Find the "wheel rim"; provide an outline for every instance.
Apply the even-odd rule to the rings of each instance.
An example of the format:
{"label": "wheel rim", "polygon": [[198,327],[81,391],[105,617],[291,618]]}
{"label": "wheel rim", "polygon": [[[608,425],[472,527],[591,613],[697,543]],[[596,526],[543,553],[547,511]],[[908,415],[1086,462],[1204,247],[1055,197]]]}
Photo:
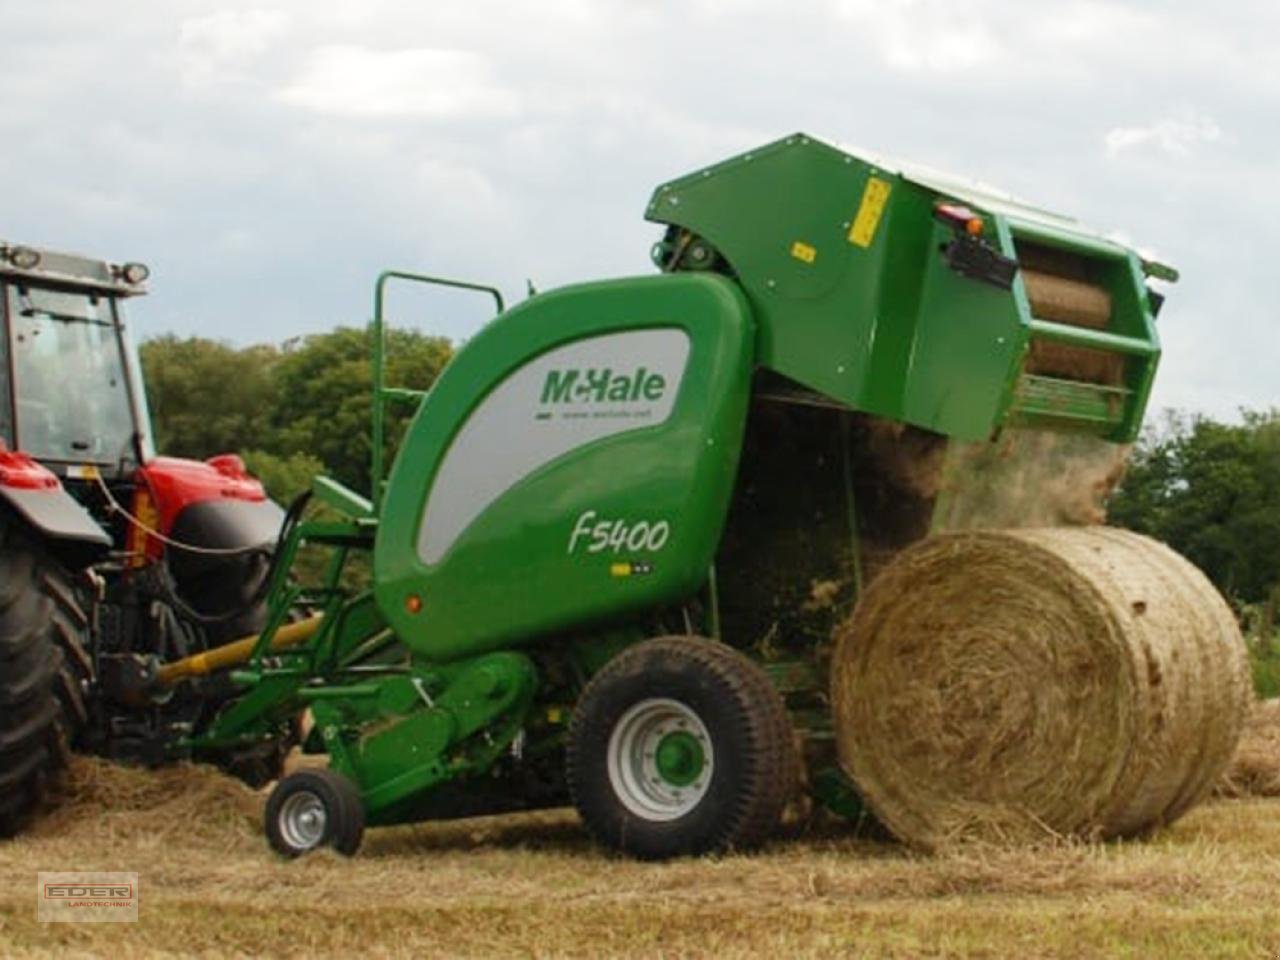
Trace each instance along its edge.
{"label": "wheel rim", "polygon": [[618,798],[630,812],[649,821],[668,821],[684,816],[697,806],[709,789],[714,769],[714,752],[707,728],[692,709],[675,700],[654,698],[638,702],[626,711],[615,726],[608,745],[608,771],[611,784]]}
{"label": "wheel rim", "polygon": [[278,824],[281,835],[290,846],[298,850],[309,850],[319,845],[324,837],[327,825],[327,811],[323,802],[317,795],[309,791],[300,791],[288,797],[282,805],[278,815]]}

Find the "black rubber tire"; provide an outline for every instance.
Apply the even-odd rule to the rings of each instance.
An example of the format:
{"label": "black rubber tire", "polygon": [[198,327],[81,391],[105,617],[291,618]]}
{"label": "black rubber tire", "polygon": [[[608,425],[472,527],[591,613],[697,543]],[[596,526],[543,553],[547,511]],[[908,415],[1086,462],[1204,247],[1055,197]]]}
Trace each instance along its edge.
{"label": "black rubber tire", "polygon": [[[285,857],[294,858],[324,847],[329,847],[346,856],[354,855],[360,846],[365,826],[365,811],[358,789],[346,776],[326,768],[297,770],[281,779],[268,798],[265,811],[265,832],[272,848]],[[301,794],[309,794],[322,804],[326,818],[322,835],[313,844],[301,845],[291,839],[282,824],[282,815],[287,801]]]}
{"label": "black rubber tire", "polygon": [[[797,761],[793,734],[782,698],[759,665],[723,643],[697,637],[675,636],[644,641],[618,655],[589,682],[575,709],[569,732],[567,776],[573,802],[592,836],[605,847],[645,860],[747,849],[761,844],[776,831],[783,809],[796,793]],[[651,698],[673,699],[693,712],[707,729],[714,757],[710,782],[697,805],[674,820],[647,819],[633,812],[619,796],[610,778],[608,755],[615,728],[632,706]]]}
{"label": "black rubber tire", "polygon": [[10,837],[19,832],[42,802],[47,789],[64,766],[87,721],[82,681],[90,675],[91,664],[86,653],[88,620],[76,599],[69,575],[0,516],[0,837]]}

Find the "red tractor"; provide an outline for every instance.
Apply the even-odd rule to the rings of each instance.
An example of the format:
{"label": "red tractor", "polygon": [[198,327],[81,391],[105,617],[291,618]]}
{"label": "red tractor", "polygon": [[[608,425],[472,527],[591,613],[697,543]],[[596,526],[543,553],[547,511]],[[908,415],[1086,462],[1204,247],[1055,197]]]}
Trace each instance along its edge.
{"label": "red tractor", "polygon": [[[223,677],[185,684],[166,698],[142,695],[159,664],[261,628],[265,584],[285,515],[233,454],[202,462],[155,456],[141,371],[121,312],[125,300],[144,293],[148,268],[0,243],[0,837],[18,832],[72,749],[150,765],[183,756],[182,740],[202,727],[231,693]],[[284,729],[254,746],[215,759],[250,783],[274,777],[292,732]]]}

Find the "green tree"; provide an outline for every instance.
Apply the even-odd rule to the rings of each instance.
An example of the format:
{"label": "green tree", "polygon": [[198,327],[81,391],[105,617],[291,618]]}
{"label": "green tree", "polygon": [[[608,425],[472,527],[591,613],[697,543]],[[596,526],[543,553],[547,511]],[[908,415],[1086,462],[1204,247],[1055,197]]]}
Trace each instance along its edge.
{"label": "green tree", "polygon": [[1172,415],[1146,435],[1133,454],[1125,478],[1108,506],[1111,521],[1160,539],[1196,563],[1224,593],[1240,602],[1255,603],[1266,600],[1280,581],[1280,410],[1262,412],[1244,411],[1241,424],[1225,424],[1206,417]]}
{"label": "green tree", "polygon": [[[341,327],[331,332],[310,336],[286,345],[275,370],[277,397],[270,417],[276,452],[283,454],[304,453],[322,459],[337,480],[363,493],[369,490],[372,372],[370,359],[371,343],[368,329]],[[405,330],[392,330],[387,333],[387,385],[423,390],[429,389],[452,355],[448,340]],[[414,404],[399,403],[388,406],[387,432],[389,457],[416,408]]]}
{"label": "green tree", "polygon": [[[317,467],[357,490],[368,492],[372,402],[371,342],[368,329],[340,327],[335,330],[289,341],[280,348],[263,344],[241,348],[202,338],[161,337],[145,342],[140,351],[152,408],[158,448],[164,453],[201,459],[223,452],[252,453],[251,459],[274,491],[296,488],[300,478]],[[390,330],[387,335],[387,385],[427,390],[451,357],[450,341],[405,330]],[[388,406],[387,431],[388,462],[416,407],[411,402]]]}
{"label": "green tree", "polygon": [[277,393],[273,372],[280,354],[272,346],[255,346],[239,349],[217,341],[196,337],[184,338],[168,335],[143,342],[140,352],[151,410],[157,449],[164,454],[201,459],[220,453],[273,446],[269,418]]}
{"label": "green tree", "polygon": [[271,497],[279,503],[287,504],[309,489],[314,478],[327,472],[325,464],[315,457],[307,454],[297,453],[286,456],[279,456],[262,450],[246,450],[242,454],[247,470],[261,481]]}

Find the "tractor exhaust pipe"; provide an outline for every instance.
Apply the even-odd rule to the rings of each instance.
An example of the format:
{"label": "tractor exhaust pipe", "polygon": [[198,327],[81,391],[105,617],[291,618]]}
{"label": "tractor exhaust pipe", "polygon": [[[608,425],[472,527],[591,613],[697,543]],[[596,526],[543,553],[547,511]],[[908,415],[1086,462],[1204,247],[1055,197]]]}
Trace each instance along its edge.
{"label": "tractor exhaust pipe", "polygon": [[[170,687],[185,679],[202,676],[247,662],[261,635],[251,635],[215,648],[160,666],[155,673],[154,682],[158,687]],[[315,635],[324,617],[317,615],[306,620],[281,626],[276,632],[271,645],[272,652],[299,645]]]}

